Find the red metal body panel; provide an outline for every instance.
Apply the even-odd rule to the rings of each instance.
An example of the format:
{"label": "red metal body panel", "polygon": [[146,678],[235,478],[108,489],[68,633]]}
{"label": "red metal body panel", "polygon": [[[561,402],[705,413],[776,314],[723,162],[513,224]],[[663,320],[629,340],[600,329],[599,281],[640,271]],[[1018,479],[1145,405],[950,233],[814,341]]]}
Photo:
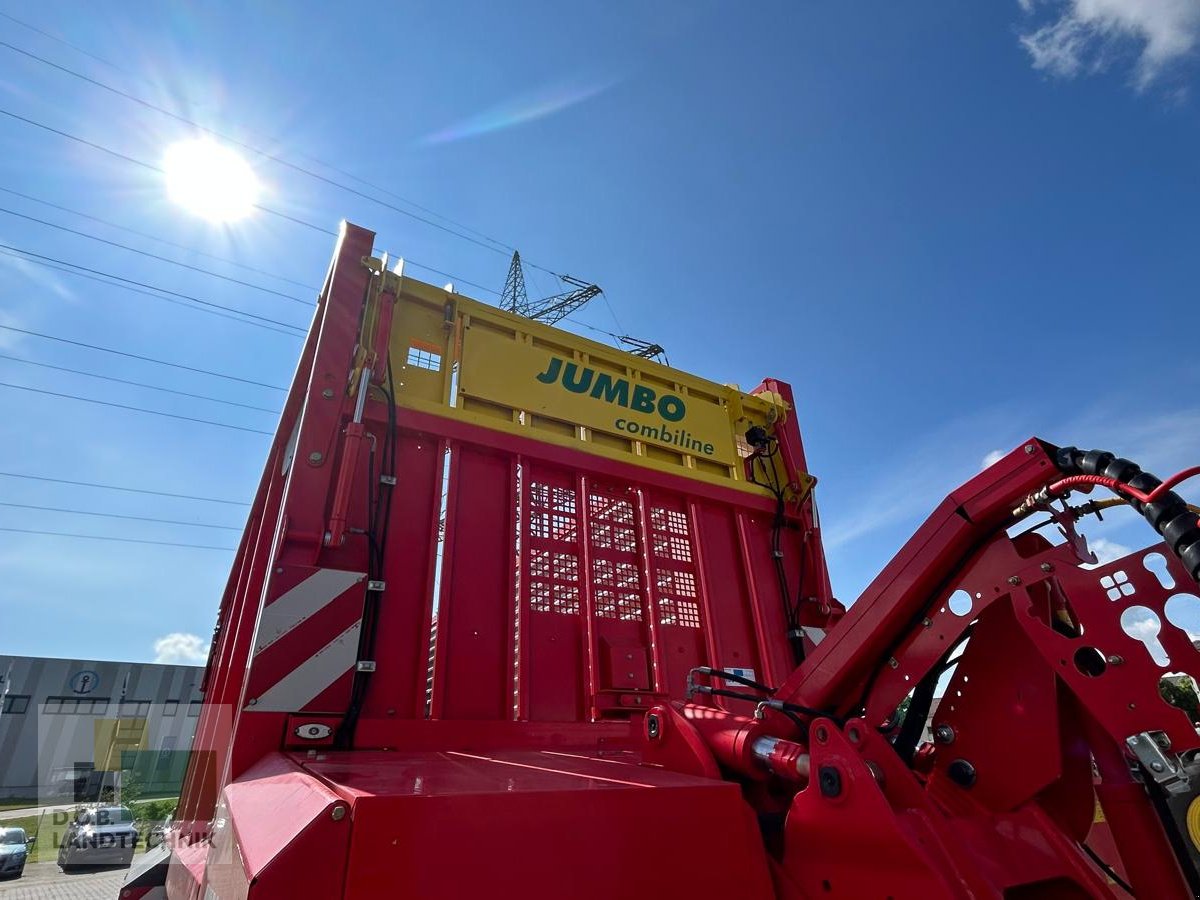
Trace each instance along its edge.
{"label": "red metal body panel", "polygon": [[[1117,889],[1084,850],[1085,841],[1145,898],[1190,897],[1188,849],[1127,740],[1148,731],[1180,751],[1200,747],[1195,727],[1157,696],[1164,667],[1122,622],[1132,598],[1163,625],[1156,646],[1183,672],[1197,653],[1171,611],[1189,576],[1174,560],[1160,579],[1141,553],[1097,569],[1082,568],[1077,541],[1055,545],[1034,531],[1009,537],[1016,509],[1060,475],[1053,448],[1032,439],[949,495],[845,615],[832,594],[791,387],[769,379],[758,388],[773,410],[739,463],[752,485],[729,486],[522,430],[524,412],[501,413],[504,427],[422,401],[394,405],[386,365],[393,325],[410,320],[415,300],[371,253],[373,234],[345,224],[224,598],[206,679],[206,702],[180,808],[180,827],[165,884],[170,897],[672,897],[1107,898]],[[452,294],[431,308],[449,346],[463,347]],[[393,359],[397,379],[434,377]],[[925,712],[940,678],[941,704]],[[729,405],[763,403],[740,394]]]}
{"label": "red metal body panel", "polygon": [[[327,780],[352,805],[354,827],[349,856],[346,896],[377,896],[384,884],[390,896],[427,898],[518,897],[556,885],[571,897],[603,899],[630,896],[734,896],[763,899],[773,895],[766,861],[752,816],[735,785],[637,766],[636,761],[545,751],[474,754],[455,752],[335,755],[305,764],[305,768]],[[698,818],[711,816],[720,827],[722,854],[706,854],[694,828]],[[627,865],[630,859],[641,859],[634,873]]]}

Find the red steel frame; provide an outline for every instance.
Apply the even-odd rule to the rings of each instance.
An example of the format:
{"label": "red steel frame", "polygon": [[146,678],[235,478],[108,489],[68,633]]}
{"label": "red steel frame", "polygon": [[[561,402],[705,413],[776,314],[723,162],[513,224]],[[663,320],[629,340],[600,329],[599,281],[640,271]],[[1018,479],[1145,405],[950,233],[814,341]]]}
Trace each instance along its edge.
{"label": "red steel frame", "polygon": [[[794,664],[771,549],[776,500],[409,408],[397,410],[397,466],[373,663],[352,744],[333,748],[350,700],[368,569],[365,539],[368,452],[386,436],[386,407],[376,392],[365,403],[361,428],[352,422],[356,398],[345,390],[357,344],[373,234],[345,224],[226,591],[206,675],[205,697],[166,884],[169,896],[366,896],[407,890],[415,896],[556,896],[569,884],[578,896],[681,894],[799,897],[1110,897],[1118,890],[1081,850],[1082,841],[1101,849],[1142,897],[1192,896],[1161,824],[1128,763],[1124,740],[1139,731],[1161,731],[1180,749],[1200,744],[1185,717],[1156,700],[1160,669],[1126,633],[1100,579],[1122,573],[1148,608],[1167,618],[1172,591],[1151,580],[1139,554],[1089,572],[1069,544],[1055,545],[1035,533],[1008,537],[1012,509],[1057,476],[1050,448],[1033,439],[950,495],[843,618],[833,600],[811,496],[789,504],[781,536],[787,575],[802,598],[802,624],[829,635]],[[894,750],[896,708],[970,627],[974,629],[933,720],[952,740],[923,746],[910,763]],[[805,719],[734,697],[688,697],[688,672],[699,666],[749,669]],[[788,474],[807,471],[799,430],[791,415],[772,434]],[[1163,632],[1162,644],[1181,669],[1195,652],[1185,635]],[[303,852],[320,846],[332,863],[306,882]],[[770,379],[758,388],[796,406],[789,386]],[[1111,661],[1100,676],[1079,662],[1081,649]],[[722,851],[695,859],[700,839],[715,832]],[[575,874],[592,852],[605,858],[584,883]],[[969,596],[969,616],[948,601],[960,589]],[[1063,617],[1083,627],[1073,637],[1052,626]],[[382,296],[383,322],[401,297]],[[1175,584],[1188,584],[1186,572],[1172,561]],[[1108,823],[1092,825],[1097,797]]]}

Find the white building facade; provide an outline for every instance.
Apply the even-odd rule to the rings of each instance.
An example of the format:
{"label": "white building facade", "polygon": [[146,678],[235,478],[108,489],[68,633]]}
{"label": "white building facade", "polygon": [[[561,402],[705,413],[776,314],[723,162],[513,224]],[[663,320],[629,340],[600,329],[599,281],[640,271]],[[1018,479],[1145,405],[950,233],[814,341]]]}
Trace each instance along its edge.
{"label": "white building facade", "polygon": [[135,778],[142,793],[168,794],[178,790],[200,712],[202,668],[194,666],[10,656],[0,655],[0,800],[22,799],[63,802],[95,799],[100,790],[111,790],[117,770],[124,770],[126,782]]}

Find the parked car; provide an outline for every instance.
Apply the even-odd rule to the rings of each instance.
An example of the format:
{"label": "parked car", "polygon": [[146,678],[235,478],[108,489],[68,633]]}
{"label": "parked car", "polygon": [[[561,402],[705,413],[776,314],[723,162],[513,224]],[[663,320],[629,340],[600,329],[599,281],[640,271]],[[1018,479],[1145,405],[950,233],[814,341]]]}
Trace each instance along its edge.
{"label": "parked car", "polygon": [[146,846],[148,850],[156,847],[163,843],[167,832],[169,831],[171,823],[171,817],[167,816],[162,820],[155,823],[149,830],[146,837]]}
{"label": "parked car", "polygon": [[32,839],[28,838],[23,828],[11,827],[0,827],[0,877],[14,877],[19,878],[23,873]]}
{"label": "parked car", "polygon": [[111,805],[96,805],[79,809],[64,834],[58,855],[58,864],[64,871],[80,865],[131,864],[140,836],[134,824],[134,815],[128,807]]}

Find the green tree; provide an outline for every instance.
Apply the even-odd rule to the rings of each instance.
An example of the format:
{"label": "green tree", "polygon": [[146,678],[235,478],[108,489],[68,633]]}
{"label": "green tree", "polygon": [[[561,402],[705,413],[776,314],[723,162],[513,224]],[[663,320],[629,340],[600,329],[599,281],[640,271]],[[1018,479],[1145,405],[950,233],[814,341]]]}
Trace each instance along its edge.
{"label": "green tree", "polygon": [[1189,676],[1166,676],[1160,682],[1159,688],[1160,694],[1167,703],[1184,711],[1193,723],[1200,723],[1200,698],[1197,694],[1194,683]]}

